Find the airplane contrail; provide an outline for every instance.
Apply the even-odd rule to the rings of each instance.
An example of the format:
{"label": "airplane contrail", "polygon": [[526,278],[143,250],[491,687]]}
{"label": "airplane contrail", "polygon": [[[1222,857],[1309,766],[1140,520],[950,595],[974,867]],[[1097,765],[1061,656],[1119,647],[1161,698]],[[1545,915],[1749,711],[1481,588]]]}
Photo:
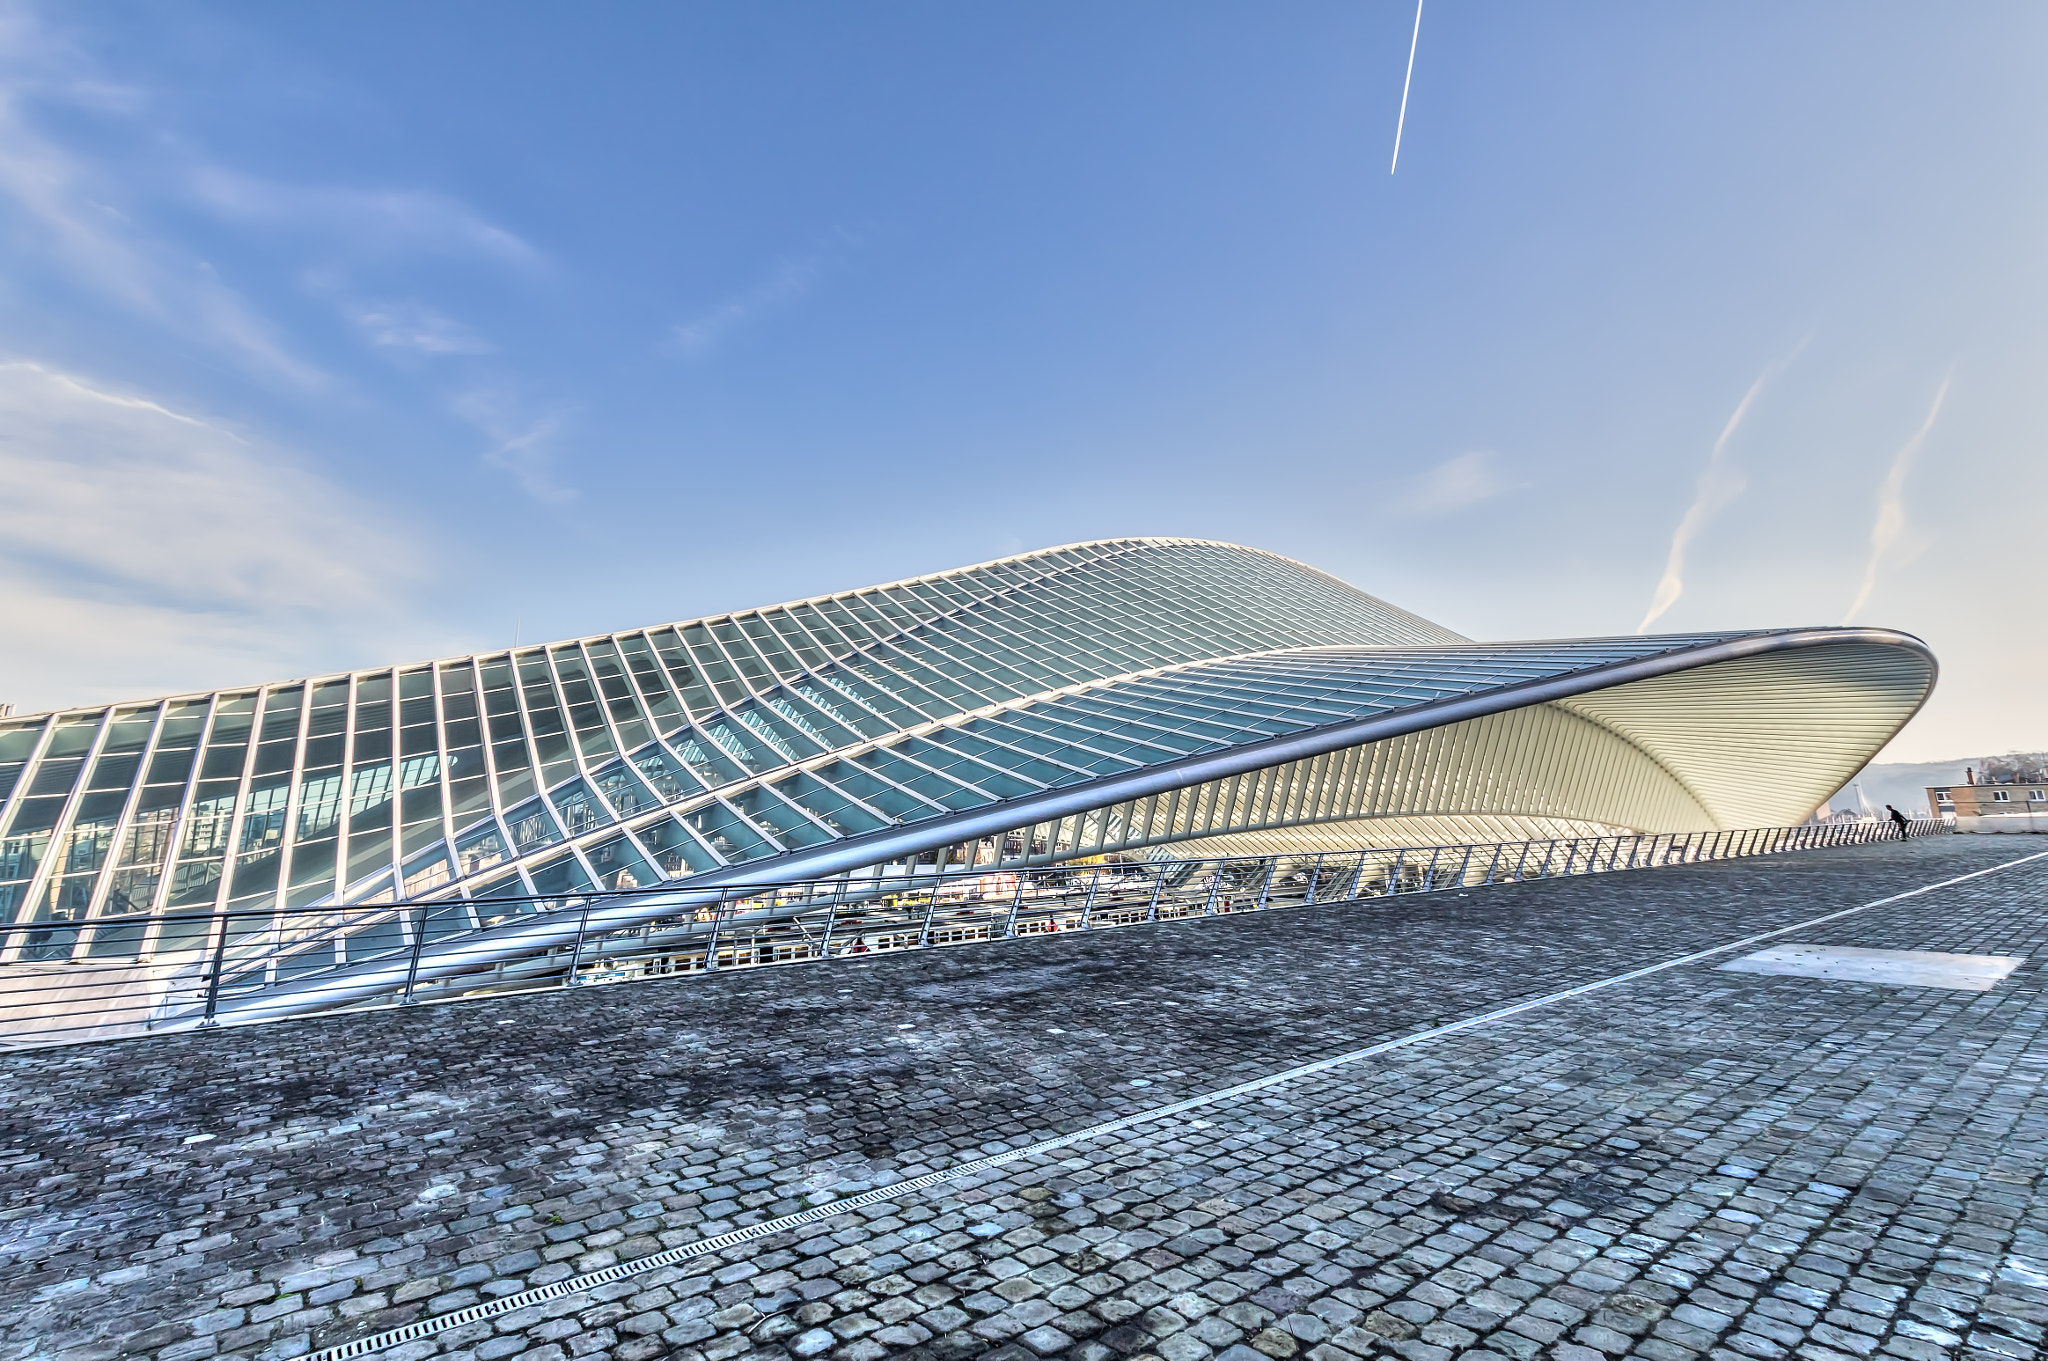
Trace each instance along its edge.
{"label": "airplane contrail", "polygon": [[1923,424],[1898,451],[1880,488],[1878,511],[1871,531],[1869,556],[1858,592],[1842,619],[1847,626],[1868,602],[1875,589],[1882,560],[1896,542],[1905,527],[1903,490],[1906,477],[1937,420],[1948,392],[1954,368],[1942,381]]}
{"label": "airplane contrail", "polygon": [[1418,0],[1404,85],[1390,170],[1390,176],[1397,169],[1399,153],[1405,121],[1405,115],[1410,90],[1424,0]]}
{"label": "airplane contrail", "polygon": [[1734,501],[1747,486],[1746,475],[1725,460],[1726,448],[1754,401],[1782,360],[1767,367],[1751,385],[1716,441],[1697,484],[1695,497],[1673,534],[1664,571],[1647,612],[1635,631],[1640,636],[1680,598],[1684,590],[1683,578],[1686,551],[1692,539],[1713,515]]}

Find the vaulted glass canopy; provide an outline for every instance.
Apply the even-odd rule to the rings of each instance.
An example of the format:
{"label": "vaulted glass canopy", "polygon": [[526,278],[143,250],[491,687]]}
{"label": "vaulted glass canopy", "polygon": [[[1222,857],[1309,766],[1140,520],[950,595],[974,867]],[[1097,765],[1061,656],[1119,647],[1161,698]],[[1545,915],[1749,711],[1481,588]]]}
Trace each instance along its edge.
{"label": "vaulted glass canopy", "polygon": [[1842,783],[1925,699],[1934,665],[1918,641],[1881,630],[1805,630],[1481,646],[1296,562],[1244,547],[1193,540],[1132,539],[1068,546],[903,582],[736,614],[529,648],[233,690],[0,720],[0,921],[107,921],[76,936],[81,953],[154,957],[197,948],[230,913],[237,932],[261,933],[261,913],[435,896],[475,902],[473,930],[572,898],[650,885],[800,877],[876,865],[1029,863],[1267,836],[1289,827],[1380,842],[1440,835],[1444,818],[1520,836],[1539,824],[1675,830],[1796,820]]}

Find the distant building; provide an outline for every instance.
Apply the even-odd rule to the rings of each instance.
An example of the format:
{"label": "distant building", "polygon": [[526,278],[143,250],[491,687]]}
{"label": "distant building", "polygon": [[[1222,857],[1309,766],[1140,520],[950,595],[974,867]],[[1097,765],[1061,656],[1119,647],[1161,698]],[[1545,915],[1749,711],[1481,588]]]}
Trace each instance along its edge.
{"label": "distant building", "polygon": [[1974,769],[1966,769],[1966,783],[1947,787],[1927,786],[1928,806],[1937,817],[1953,821],[1957,832],[2048,832],[2048,772],[2018,773],[1997,778],[1995,782],[1977,782]]}

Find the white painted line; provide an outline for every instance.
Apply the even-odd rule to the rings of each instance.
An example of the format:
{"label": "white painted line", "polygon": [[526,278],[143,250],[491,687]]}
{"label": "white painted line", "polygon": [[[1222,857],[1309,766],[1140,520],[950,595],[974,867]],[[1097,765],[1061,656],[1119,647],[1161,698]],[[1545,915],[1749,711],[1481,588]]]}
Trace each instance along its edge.
{"label": "white painted line", "polygon": [[1648,966],[1283,1071],[1040,1142],[975,1159],[843,1199],[751,1225],[527,1291],[498,1298],[310,1354],[304,1361],[347,1361],[446,1330],[767,1237],[967,1177],[1004,1164],[1079,1144],[1309,1077],[1407,1047],[1479,1027],[1655,974],[2048,857],[2043,852]]}

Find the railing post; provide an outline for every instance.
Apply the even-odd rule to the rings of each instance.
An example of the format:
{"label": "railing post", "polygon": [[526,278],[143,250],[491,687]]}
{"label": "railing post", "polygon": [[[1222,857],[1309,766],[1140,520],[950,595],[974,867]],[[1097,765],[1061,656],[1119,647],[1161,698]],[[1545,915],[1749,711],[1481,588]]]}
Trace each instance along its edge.
{"label": "railing post", "polygon": [[718,968],[716,953],[726,913],[727,897],[722,893],[714,909],[713,929],[706,949],[706,971],[712,971]]}
{"label": "railing post", "polygon": [[1396,855],[1388,871],[1388,887],[1387,892],[1389,896],[1400,893],[1401,871],[1405,857],[1405,851],[1397,850]]}
{"label": "railing post", "polygon": [[224,909],[218,919],[217,934],[208,983],[203,1016],[198,1028],[209,1028],[218,1025],[216,1018],[218,994],[224,966],[224,959],[230,916]]}
{"label": "railing post", "polygon": [[1006,925],[1005,938],[1015,938],[1017,930],[1017,921],[1026,890],[1027,876],[1032,870],[1020,867],[1017,873],[1017,886]]}
{"label": "railing post", "polygon": [[592,901],[586,897],[579,921],[579,928],[562,985],[565,989],[575,986],[576,971],[580,960],[580,954],[587,930]]}
{"label": "railing post", "polygon": [[1219,896],[1224,867],[1230,862],[1226,859],[1219,859],[1212,870],[1211,880],[1203,911],[1203,916],[1213,915],[1217,897]]}
{"label": "railing post", "polygon": [[936,881],[931,890],[930,896],[919,935],[918,944],[920,948],[929,946],[932,921],[939,901],[938,885]]}
{"label": "railing post", "polygon": [[1164,864],[1157,868],[1153,893],[1147,909],[1146,922],[1156,922],[1159,903],[1165,885],[1168,872]]}
{"label": "railing post", "polygon": [[1308,891],[1304,901],[1304,905],[1312,904],[1317,901],[1317,893],[1320,883],[1320,867],[1328,853],[1317,853],[1310,868],[1309,877]]}
{"label": "railing post", "polygon": [[1103,872],[1099,866],[1094,873],[1085,900],[1079,928],[1085,930],[1090,928],[1090,920],[1092,913],[1092,907],[1097,895]]}
{"label": "railing post", "polygon": [[421,957],[423,952],[425,929],[429,909],[427,903],[420,903],[413,930],[414,941],[401,1005],[412,1005],[414,1000],[414,991]]}
{"label": "railing post", "polygon": [[1272,885],[1283,857],[1276,854],[1271,859],[1255,909],[1260,912],[1265,908]]}
{"label": "railing post", "polygon": [[[838,908],[844,900],[846,891],[850,884],[850,875],[842,883],[839,891],[828,905],[827,918],[819,945],[819,957],[827,961],[831,959],[830,942]],[[707,950],[706,963],[708,968],[713,960],[711,955]]]}

